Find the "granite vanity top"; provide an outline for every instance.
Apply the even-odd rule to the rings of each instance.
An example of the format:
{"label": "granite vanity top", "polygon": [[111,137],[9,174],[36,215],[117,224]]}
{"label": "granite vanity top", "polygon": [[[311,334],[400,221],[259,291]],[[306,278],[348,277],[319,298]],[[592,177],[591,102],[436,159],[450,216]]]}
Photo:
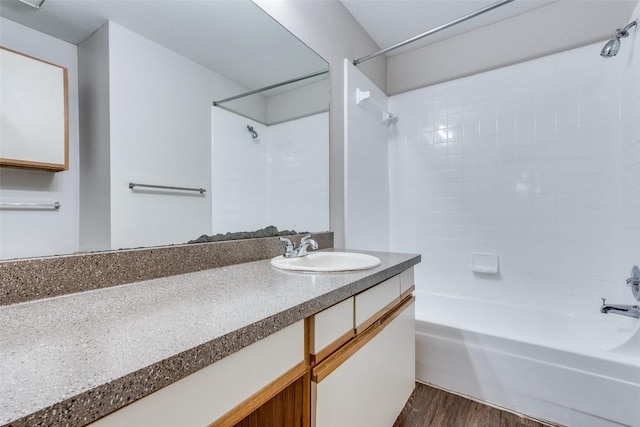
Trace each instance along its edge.
{"label": "granite vanity top", "polygon": [[297,273],[274,269],[267,260],[253,262],[0,307],[0,424],[4,426],[23,426],[84,425],[141,398],[269,335],[374,285],[420,262],[420,255],[358,251],[378,256],[383,263],[378,267],[360,272],[325,273]]}

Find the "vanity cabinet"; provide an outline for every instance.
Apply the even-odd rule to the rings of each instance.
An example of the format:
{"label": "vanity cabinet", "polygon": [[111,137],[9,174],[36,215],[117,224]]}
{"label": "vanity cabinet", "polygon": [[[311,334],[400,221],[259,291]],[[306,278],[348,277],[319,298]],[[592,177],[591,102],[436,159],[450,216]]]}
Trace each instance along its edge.
{"label": "vanity cabinet", "polygon": [[93,427],[163,426],[256,427],[272,425],[290,427],[391,426],[414,389],[415,363],[413,269],[410,269],[290,326],[123,408],[93,423]]}
{"label": "vanity cabinet", "polygon": [[329,355],[323,358],[312,368],[311,399],[311,425],[317,427],[333,427],[361,425],[387,427],[393,424],[413,390],[415,383],[415,324],[413,286],[413,268],[409,273],[395,276],[353,297],[354,338]]}
{"label": "vanity cabinet", "polygon": [[311,397],[312,405],[312,427],[347,427],[351,426],[384,427],[392,426],[412,392],[415,384],[415,367],[414,304],[412,296],[385,318],[358,336],[351,342],[313,369]]}

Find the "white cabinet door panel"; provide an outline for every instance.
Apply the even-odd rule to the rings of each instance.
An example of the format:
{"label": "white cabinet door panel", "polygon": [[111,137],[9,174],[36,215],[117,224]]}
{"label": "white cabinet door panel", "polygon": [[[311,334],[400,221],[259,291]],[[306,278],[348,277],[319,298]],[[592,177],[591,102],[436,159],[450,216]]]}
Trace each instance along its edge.
{"label": "white cabinet door panel", "polygon": [[67,89],[67,69],[7,49],[1,48],[0,55],[0,165],[31,167],[47,169],[57,171],[66,170],[68,166],[68,112]]}
{"label": "white cabinet door panel", "polygon": [[310,343],[310,350],[312,354],[316,354],[346,334],[354,331],[354,298],[351,297],[313,316],[312,321],[312,339]]}
{"label": "white cabinet door panel", "polygon": [[412,392],[415,384],[415,367],[414,304],[412,303],[377,335],[330,374],[318,383],[313,383],[312,392],[313,413],[312,418],[316,427],[387,427],[392,426]]}
{"label": "white cabinet door panel", "polygon": [[414,268],[412,267],[400,273],[400,289],[402,294],[409,291],[415,284]]}
{"label": "white cabinet door panel", "polygon": [[400,276],[396,275],[385,281],[355,296],[355,323],[359,333],[361,332],[360,329],[363,325],[368,326],[368,322],[381,310],[397,301],[400,295]]}

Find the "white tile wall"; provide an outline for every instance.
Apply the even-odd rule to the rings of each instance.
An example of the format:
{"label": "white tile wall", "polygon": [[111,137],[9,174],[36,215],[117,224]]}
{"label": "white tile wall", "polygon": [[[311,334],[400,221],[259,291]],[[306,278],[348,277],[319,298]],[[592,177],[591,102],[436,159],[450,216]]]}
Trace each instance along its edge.
{"label": "white tile wall", "polygon": [[299,231],[329,231],[329,113],[326,112],[269,126],[268,167],[269,171],[268,196],[270,223],[281,229],[292,229]]}
{"label": "white tile wall", "polygon": [[[269,137],[267,131],[267,127],[244,117],[219,108],[213,107],[212,112],[213,130],[211,204],[212,202],[212,234],[233,231],[252,231],[267,226],[267,184],[265,178],[268,173],[267,154]],[[247,129],[247,125],[253,126],[259,137],[254,140]]]}
{"label": "white tile wall", "polygon": [[[422,253],[422,262],[417,268],[416,282],[421,290],[522,304],[553,307],[586,307],[597,312],[601,297],[630,302],[634,300],[623,282],[633,263],[640,263],[638,240],[640,233],[640,156],[638,114],[640,69],[630,52],[640,53],[634,40],[627,39],[619,56],[609,61],[599,57],[601,43],[390,97],[390,107],[400,118],[389,141],[391,251]],[[500,276],[484,276],[470,272],[471,252],[497,253],[500,257]]]}
{"label": "white tile wall", "polygon": [[[266,126],[220,108],[213,108],[212,211],[213,234],[231,231],[249,231],[275,224],[280,230],[291,229],[298,231],[329,231],[328,122],[328,113],[322,113],[270,126]],[[247,129],[250,124],[259,134],[259,138],[253,139]]]}

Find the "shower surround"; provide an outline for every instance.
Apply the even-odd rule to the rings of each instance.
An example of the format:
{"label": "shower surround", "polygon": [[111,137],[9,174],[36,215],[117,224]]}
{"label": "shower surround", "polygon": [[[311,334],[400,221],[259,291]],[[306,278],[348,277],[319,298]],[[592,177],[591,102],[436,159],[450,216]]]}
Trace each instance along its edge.
{"label": "shower surround", "polygon": [[[390,97],[389,108],[400,117],[395,129],[390,129],[390,249],[422,253],[424,262],[415,270],[420,291],[569,312],[597,311],[602,297],[621,302],[633,302],[625,281],[632,265],[640,263],[639,239],[640,153],[639,107],[640,45],[634,32],[616,58],[600,58],[600,43]],[[473,273],[470,268],[470,255],[473,251],[498,254],[501,272],[494,275]]]}
{"label": "shower surround", "polygon": [[[388,191],[371,191],[378,181],[372,174],[387,175],[387,170],[347,159],[347,185],[368,183],[368,191],[350,192],[350,205],[365,205],[374,193],[388,202],[389,251],[421,253],[423,261],[416,269],[416,369],[417,379],[531,416],[571,426],[603,426],[636,425],[640,413],[635,402],[640,394],[640,321],[598,313],[602,297],[611,303],[636,303],[625,283],[633,264],[640,264],[640,51],[637,31],[632,30],[616,58],[601,58],[602,42],[389,97],[388,106],[398,120],[385,126],[371,113],[370,126],[385,127],[388,152],[365,137],[373,133],[348,131],[347,148],[351,154],[368,147],[366,159],[388,157]],[[471,271],[471,253],[487,253],[499,256],[499,271],[496,275]],[[355,126],[367,112],[347,97],[350,124]],[[347,68],[347,74],[362,86],[360,71]],[[347,242],[367,242],[350,235],[347,226]],[[639,7],[629,20],[638,19]]]}

